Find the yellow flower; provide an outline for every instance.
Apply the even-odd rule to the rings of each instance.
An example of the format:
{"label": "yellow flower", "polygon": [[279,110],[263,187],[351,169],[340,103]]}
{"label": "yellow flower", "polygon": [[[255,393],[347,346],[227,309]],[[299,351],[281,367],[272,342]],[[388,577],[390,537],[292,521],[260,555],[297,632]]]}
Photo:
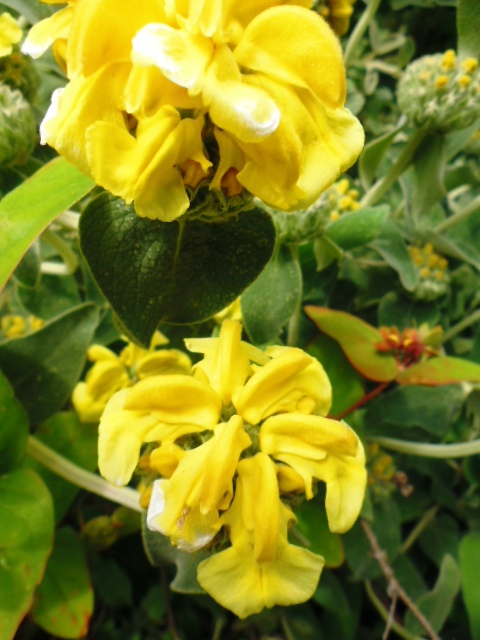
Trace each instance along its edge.
{"label": "yellow flower", "polygon": [[13,45],[18,43],[22,37],[22,29],[14,18],[9,13],[5,12],[0,15],[0,57],[8,56],[12,53]]}
{"label": "yellow flower", "polygon": [[234,503],[222,518],[222,524],[228,527],[232,546],[199,564],[197,576],[200,585],[223,606],[243,618],[275,605],[290,605],[307,601],[316,588],[324,562],[323,558],[305,549],[288,543],[287,534],[288,523],[295,519],[293,513],[280,501],[276,476],[275,466],[266,454],[258,453],[255,457],[242,460],[238,466],[237,488]]}
{"label": "yellow flower", "polygon": [[199,566],[198,577],[201,585],[220,603],[243,617],[277,604],[294,604],[307,600],[315,590],[324,559],[289,543],[287,538],[288,524],[296,518],[280,499],[302,492],[308,500],[314,496],[314,481],[326,482],[326,510],[331,531],[344,532],[352,526],[360,511],[366,484],[365,456],[361,442],[347,424],[324,417],[331,405],[331,385],[320,363],[300,349],[276,346],[263,352],[241,340],[241,326],[237,321],[225,320],[219,337],[187,340],[189,349],[205,356],[194,368],[193,376],[177,375],[153,376],[115,394],[108,403],[100,424],[99,470],[108,480],[120,484],[128,483],[139,457],[142,443],[149,443],[140,468],[156,475],[147,516],[149,528],[168,536],[174,545],[188,551],[195,551],[210,544],[223,526],[230,539],[231,547],[214,555]]}
{"label": "yellow flower", "polygon": [[75,409],[83,422],[97,422],[100,418],[109,399],[118,391],[130,386],[137,380],[142,380],[148,377],[166,373],[171,374],[175,373],[186,374],[190,372],[191,362],[187,355],[177,350],[155,350],[156,346],[164,345],[169,341],[157,331],[152,340],[149,350],[143,349],[131,343],[126,346],[118,356],[113,351],[99,345],[94,345],[87,351],[87,357],[95,365],[88,371],[85,381],[77,384],[73,392],[72,401]]}
{"label": "yellow flower", "polygon": [[70,81],[66,88],[55,93],[41,129],[42,138],[112,193],[133,202],[138,215],[170,221],[184,214],[190,206],[182,166],[199,166],[199,177],[207,177],[213,162],[210,188],[236,193],[238,184],[274,207],[286,210],[304,209],[357,159],[365,141],[360,123],[345,109],[346,83],[340,44],[324,20],[308,9],[309,0],[296,0],[277,6],[270,0],[255,3],[199,2],[148,0],[136,5],[124,0],[82,1],[70,0],[68,6],[33,28],[22,50],[38,57],[52,43]]}

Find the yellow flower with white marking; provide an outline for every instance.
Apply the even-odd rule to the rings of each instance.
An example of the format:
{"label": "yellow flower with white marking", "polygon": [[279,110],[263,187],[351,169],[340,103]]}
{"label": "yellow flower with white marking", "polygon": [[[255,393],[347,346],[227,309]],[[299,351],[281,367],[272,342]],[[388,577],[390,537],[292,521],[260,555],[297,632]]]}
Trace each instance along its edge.
{"label": "yellow flower with white marking", "polygon": [[18,44],[22,37],[22,29],[14,18],[9,13],[5,12],[0,15],[0,57],[8,56],[12,53],[13,45]]}
{"label": "yellow flower with white marking", "polygon": [[[356,160],[363,146],[364,137],[361,125],[344,106],[346,95],[345,71],[340,46],[332,30],[320,16],[309,10],[310,0],[274,3],[270,0],[244,4],[205,0],[190,4],[177,0],[147,0],[135,5],[125,0],[70,0],[68,6],[33,28],[22,50],[38,57],[52,43],[57,57],[66,70],[70,83],[52,96],[52,104],[42,124],[42,139],[95,179],[97,183],[135,206],[138,215],[171,221],[188,211],[191,194],[187,189],[206,179],[211,188],[234,194],[243,188],[274,207],[288,211],[307,207]],[[195,183],[188,178],[195,166]]]}
{"label": "yellow flower with white marking", "polygon": [[205,356],[194,368],[192,376],[153,376],[117,393],[108,403],[100,424],[99,451],[99,470],[106,478],[118,485],[128,483],[138,461],[141,449],[145,445],[141,468],[152,472],[153,486],[147,517],[148,528],[168,536],[175,547],[192,552],[209,546],[223,527],[232,545],[199,564],[198,581],[212,597],[242,618],[277,604],[286,605],[304,602],[314,593],[323,565],[323,558],[288,542],[288,526],[296,517],[283,501],[301,493],[312,499],[318,480],[326,483],[326,510],[331,531],[343,533],[352,526],[360,511],[366,484],[365,456],[361,442],[348,425],[325,417],[331,406],[331,385],[320,363],[300,349],[288,347],[270,347],[264,352],[242,341],[240,323],[226,319],[217,338],[199,338],[186,341],[189,349]]}

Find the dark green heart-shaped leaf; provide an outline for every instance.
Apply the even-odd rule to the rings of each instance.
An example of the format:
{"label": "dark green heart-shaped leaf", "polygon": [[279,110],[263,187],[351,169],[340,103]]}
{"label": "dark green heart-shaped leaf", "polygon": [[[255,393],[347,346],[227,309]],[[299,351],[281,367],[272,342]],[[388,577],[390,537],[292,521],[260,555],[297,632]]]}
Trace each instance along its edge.
{"label": "dark green heart-shaped leaf", "polygon": [[93,595],[82,542],[71,528],[63,528],[56,532],[54,546],[52,554],[48,561],[44,577],[35,594],[35,599],[31,614],[34,621],[47,632],[59,637],[72,639],[85,637],[88,632],[89,621],[93,612]]}
{"label": "dark green heart-shaped leaf", "polygon": [[22,406],[15,397],[12,389],[8,381],[0,372],[0,414],[1,418],[0,425],[0,474],[6,473],[18,466],[24,456],[29,430],[29,424],[28,417]]}
{"label": "dark green heart-shaped leaf", "polygon": [[25,337],[10,340],[0,344],[0,368],[13,386],[16,395],[27,411],[32,422],[37,422],[45,419],[61,409],[70,396],[74,386],[79,378],[85,362],[86,354],[98,321],[98,312],[93,304],[85,304],[59,316],[46,324],[38,331]]}
{"label": "dark green heart-shaped leaf", "polygon": [[17,469],[13,473],[0,477],[0,548],[1,552],[0,573],[0,639],[9,640],[13,637],[18,626],[30,608],[34,590],[42,578],[46,563],[52,547],[54,528],[53,506],[51,496],[41,479],[30,469]]}
{"label": "dark green heart-shaped leaf", "polygon": [[81,246],[94,278],[124,327],[135,340],[147,347],[156,328],[160,322],[183,324],[195,323],[207,319],[234,301],[262,270],[272,255],[275,241],[275,231],[270,216],[261,209],[249,209],[210,221],[181,219],[171,223],[139,218],[132,208],[108,194],[102,194],[85,210],[80,223]]}

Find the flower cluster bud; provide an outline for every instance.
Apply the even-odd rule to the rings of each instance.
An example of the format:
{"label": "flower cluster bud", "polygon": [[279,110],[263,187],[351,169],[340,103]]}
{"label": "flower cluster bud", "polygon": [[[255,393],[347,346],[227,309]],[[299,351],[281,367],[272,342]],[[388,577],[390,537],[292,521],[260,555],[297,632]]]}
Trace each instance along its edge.
{"label": "flower cluster bud", "polygon": [[419,282],[413,293],[414,297],[419,300],[432,301],[446,294],[449,290],[450,276],[448,269],[448,261],[442,256],[436,253],[430,243],[428,243],[422,247],[413,246],[409,247],[409,251],[411,259],[417,270]]}
{"label": "flower cluster bud", "polygon": [[410,124],[418,128],[446,132],[466,128],[477,119],[480,107],[480,77],[477,60],[473,58],[459,58],[453,50],[449,50],[442,54],[429,55],[418,59],[408,66],[398,84],[397,95],[399,108],[409,120]]}
{"label": "flower cluster bud", "polygon": [[18,90],[13,90],[6,85],[0,85],[0,167],[8,167],[25,163],[33,151],[37,140],[37,129],[33,112],[29,104]]}
{"label": "flower cluster bud", "polygon": [[18,89],[29,102],[32,102],[35,97],[39,84],[40,78],[33,61],[30,57],[24,55],[18,51],[14,50],[11,55],[0,58],[0,84],[5,84],[14,89]]}
{"label": "flower cluster bud", "polygon": [[343,214],[356,211],[362,207],[358,201],[360,194],[356,188],[352,188],[350,181],[345,177],[335,183],[332,187],[325,192],[322,197],[329,214],[330,221],[334,222],[340,218]]}
{"label": "flower cluster bud", "polygon": [[43,327],[44,321],[40,318],[34,316],[30,316],[26,318],[24,316],[7,314],[2,317],[0,321],[0,328],[1,332],[5,337],[7,339],[11,339],[21,337],[39,330]]}

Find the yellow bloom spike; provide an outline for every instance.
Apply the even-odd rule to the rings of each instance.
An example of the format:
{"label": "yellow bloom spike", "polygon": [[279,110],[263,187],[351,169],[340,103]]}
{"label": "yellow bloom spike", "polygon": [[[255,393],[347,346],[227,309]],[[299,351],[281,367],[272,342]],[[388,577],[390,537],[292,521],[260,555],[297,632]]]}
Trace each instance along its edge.
{"label": "yellow bloom spike", "polygon": [[18,23],[9,13],[5,12],[0,15],[0,58],[11,54],[14,44],[17,44],[22,39],[22,30]]}
{"label": "yellow bloom spike", "polygon": [[241,418],[233,416],[228,424],[220,424],[215,429],[213,438],[204,444],[186,453],[169,480],[160,480],[155,482],[152,498],[147,516],[147,524],[149,528],[168,536],[173,544],[183,550],[193,552],[207,545],[220,529],[219,512],[229,507],[233,494],[233,477],[242,450],[252,444],[249,436],[243,431]]}
{"label": "yellow bloom spike", "polygon": [[303,414],[327,415],[331,405],[331,386],[325,371],[318,361],[310,356],[300,349],[285,347],[268,348],[266,352],[273,359],[255,372],[255,374],[239,392],[234,395],[233,402],[239,414],[248,422],[256,425],[262,420],[276,413],[298,411]]}
{"label": "yellow bloom spike", "polygon": [[241,618],[260,612],[265,607],[297,604],[308,600],[315,590],[324,563],[323,558],[305,549],[289,544],[287,538],[287,526],[294,516],[279,500],[275,466],[266,455],[259,453],[253,458],[242,460],[238,467],[239,475],[234,503],[227,513],[222,517],[222,523],[229,528],[232,546],[199,564],[197,576],[200,585],[218,602]]}

